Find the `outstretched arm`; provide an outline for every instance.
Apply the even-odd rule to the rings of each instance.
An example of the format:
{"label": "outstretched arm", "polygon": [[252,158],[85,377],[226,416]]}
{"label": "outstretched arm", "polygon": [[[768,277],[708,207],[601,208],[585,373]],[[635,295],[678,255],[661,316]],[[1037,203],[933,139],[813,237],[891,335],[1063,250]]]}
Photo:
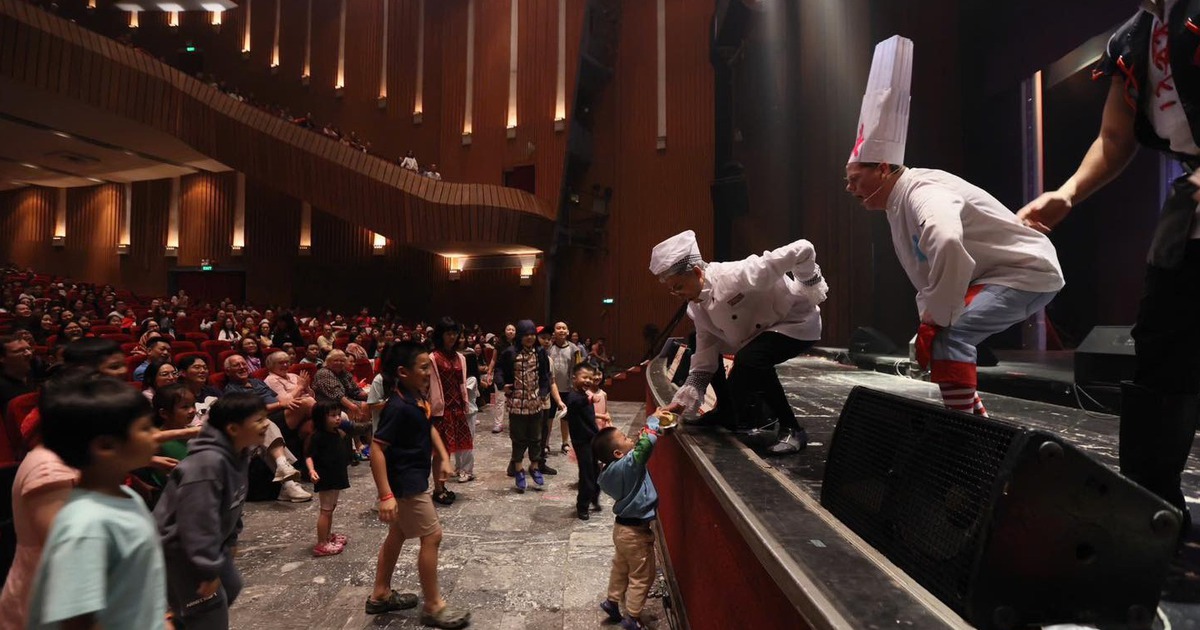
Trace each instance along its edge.
{"label": "outstretched arm", "polygon": [[1108,183],[1123,171],[1132,159],[1138,147],[1134,131],[1135,112],[1126,101],[1124,85],[1119,77],[1113,77],[1104,108],[1100,132],[1085,155],[1075,173],[1057,190],[1046,192],[1020,210],[1017,215],[1024,224],[1044,233],[1048,232],[1064,219],[1075,204],[1084,200]]}

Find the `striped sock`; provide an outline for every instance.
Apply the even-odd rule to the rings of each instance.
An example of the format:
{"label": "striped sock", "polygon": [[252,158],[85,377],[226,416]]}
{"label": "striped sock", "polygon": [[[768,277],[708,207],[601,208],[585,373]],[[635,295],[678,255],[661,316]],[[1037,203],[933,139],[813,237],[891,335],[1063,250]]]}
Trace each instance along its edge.
{"label": "striped sock", "polygon": [[979,396],[977,392],[974,398],[973,413],[980,416],[985,417],[990,417]]}
{"label": "striped sock", "polygon": [[971,413],[976,413],[976,406],[982,410],[982,404],[974,388],[960,383],[939,383],[940,392],[945,406],[951,409]]}

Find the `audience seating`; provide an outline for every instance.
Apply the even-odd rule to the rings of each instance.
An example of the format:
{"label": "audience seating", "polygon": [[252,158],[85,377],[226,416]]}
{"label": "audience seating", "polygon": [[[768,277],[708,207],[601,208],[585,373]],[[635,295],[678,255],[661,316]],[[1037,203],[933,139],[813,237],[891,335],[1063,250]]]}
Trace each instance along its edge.
{"label": "audience seating", "polygon": [[[121,349],[124,354],[129,355],[137,348],[139,344],[133,342],[121,343]],[[137,355],[141,356],[142,352]]]}
{"label": "audience seating", "polygon": [[100,335],[101,338],[108,339],[120,343],[131,343],[135,341],[131,335],[122,333],[107,333]]}
{"label": "audience seating", "polygon": [[251,377],[258,380],[264,380],[270,373],[268,369],[264,367],[254,371],[251,373]]}
{"label": "audience seating", "polygon": [[228,382],[228,376],[222,371],[215,371],[210,375],[209,382],[216,389],[223,392]]}
{"label": "audience seating", "polygon": [[201,349],[205,352],[209,354],[214,363],[210,365],[210,369],[217,371],[223,367],[217,362],[221,352],[231,349],[231,342],[215,340],[201,342]]}
{"label": "audience seating", "polygon": [[103,337],[109,334],[124,334],[120,327],[103,324],[97,324],[92,326],[91,327],[90,332],[95,335]]}
{"label": "audience seating", "polygon": [[147,356],[142,354],[126,355],[125,362],[128,369],[127,379],[133,381],[133,373],[135,369],[147,360]]}
{"label": "audience seating", "polygon": [[319,368],[316,364],[302,363],[294,363],[289,368],[289,372],[295,374],[307,373],[310,383],[315,378],[315,374]]}
{"label": "audience seating", "polygon": [[192,342],[179,340],[172,342],[172,351],[177,352],[192,352],[197,350],[196,344]]}
{"label": "audience seating", "polygon": [[370,381],[374,376],[374,371],[372,362],[369,360],[358,360],[354,362],[353,373],[356,379]]}
{"label": "audience seating", "polygon": [[[37,407],[40,396],[38,392],[33,392],[16,396],[9,402],[4,414],[4,434],[13,457],[14,461],[19,461],[24,457],[26,450],[21,435],[20,426],[25,417]],[[0,452],[0,457],[4,456]]]}
{"label": "audience seating", "polygon": [[176,366],[184,359],[190,356],[196,356],[202,358],[211,371],[213,368],[211,364],[212,358],[208,353],[200,351],[185,351],[173,355],[172,361]]}
{"label": "audience seating", "polygon": [[184,332],[184,338],[200,347],[204,343],[211,340],[211,337],[207,334],[200,332]]}
{"label": "audience seating", "polygon": [[228,349],[220,352],[217,356],[217,364],[213,371],[219,371],[223,370],[225,361],[228,357],[238,354],[238,351],[233,349]]}

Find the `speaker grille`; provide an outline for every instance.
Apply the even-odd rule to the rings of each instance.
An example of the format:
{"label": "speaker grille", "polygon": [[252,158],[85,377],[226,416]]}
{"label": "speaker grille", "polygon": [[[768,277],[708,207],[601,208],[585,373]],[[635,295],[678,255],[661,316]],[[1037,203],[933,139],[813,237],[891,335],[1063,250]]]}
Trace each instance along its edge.
{"label": "speaker grille", "polygon": [[945,408],[857,386],[848,397],[832,440],[822,490],[822,505],[944,602],[961,611],[968,596],[972,571],[987,524],[996,482],[1014,441],[1023,433],[1014,425],[951,411]]}

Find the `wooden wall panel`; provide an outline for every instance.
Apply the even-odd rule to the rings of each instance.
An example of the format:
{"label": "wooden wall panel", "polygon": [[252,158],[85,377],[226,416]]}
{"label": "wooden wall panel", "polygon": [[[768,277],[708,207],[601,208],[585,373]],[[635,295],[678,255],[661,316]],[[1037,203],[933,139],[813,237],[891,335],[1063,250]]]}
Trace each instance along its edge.
{"label": "wooden wall panel", "polygon": [[[605,252],[574,250],[565,251],[565,283],[574,299],[564,299],[550,318],[565,319],[581,333],[608,337],[610,350],[624,363],[639,361],[645,349],[642,331],[648,325],[662,327],[680,305],[647,270],[652,245],[684,229],[695,229],[704,255],[712,256],[713,219],[709,191],[713,170],[713,143],[712,72],[708,62],[708,36],[713,7],[709,2],[667,0],[667,149],[656,151],[656,3],[631,0],[622,2],[621,31],[615,75],[595,109],[595,159],[583,188],[596,184],[613,189]],[[611,307],[600,303],[605,296],[616,299]]]}
{"label": "wooden wall panel", "polygon": [[224,264],[230,263],[233,232],[234,211],[236,192],[236,173],[211,174],[201,173],[180,178],[180,226],[178,266],[195,267],[200,265],[202,259],[216,260]]}
{"label": "wooden wall panel", "polygon": [[119,256],[123,286],[138,293],[151,293],[165,291],[167,284],[168,270],[174,263],[164,255],[168,223],[168,208],[171,192],[171,181],[163,179],[132,183],[130,238],[129,254]]}
{"label": "wooden wall panel", "polygon": [[121,280],[119,261],[114,260],[118,239],[118,232],[124,205],[124,187],[115,183],[93,187],[69,189],[67,199],[67,231],[64,249],[70,259],[59,273],[64,273],[79,267],[92,270],[92,281],[102,284],[118,284]]}
{"label": "wooden wall panel", "polygon": [[51,265],[51,239],[54,227],[54,208],[56,201],[56,192],[48,189],[24,189],[0,194],[0,211],[3,215],[0,219],[0,232],[5,236],[0,241],[0,259],[27,268],[36,264]]}
{"label": "wooden wall panel", "polygon": [[[466,188],[479,185],[431,181],[403,172],[394,164],[370,157],[219,94],[151,58],[16,0],[0,0],[0,17],[5,29],[30,45],[0,49],[4,57],[0,62],[7,75],[30,87],[43,89],[119,114],[175,136],[209,156],[285,192],[404,243],[427,244],[443,241],[452,226],[443,215],[464,217],[477,224],[484,215],[498,211],[502,223],[494,233],[480,233],[474,240],[505,246],[522,245],[543,248],[549,243],[555,211],[551,205],[528,194],[497,191],[489,198],[502,205],[492,206]],[[338,4],[314,1],[312,92],[331,92],[336,65]],[[269,63],[274,4],[269,0],[252,4],[254,37],[249,59],[232,61],[248,67]],[[60,81],[63,68],[51,68],[52,51],[66,47],[87,62],[69,68],[70,82]],[[220,42],[236,44],[228,48],[240,50],[240,21],[234,13],[215,37]],[[143,39],[155,41],[154,29],[148,29]],[[262,21],[268,23],[263,35],[258,34]],[[263,85],[280,77],[268,74]],[[69,88],[82,83],[87,89]],[[161,37],[176,36],[171,30]],[[421,215],[411,221],[407,214]]]}

